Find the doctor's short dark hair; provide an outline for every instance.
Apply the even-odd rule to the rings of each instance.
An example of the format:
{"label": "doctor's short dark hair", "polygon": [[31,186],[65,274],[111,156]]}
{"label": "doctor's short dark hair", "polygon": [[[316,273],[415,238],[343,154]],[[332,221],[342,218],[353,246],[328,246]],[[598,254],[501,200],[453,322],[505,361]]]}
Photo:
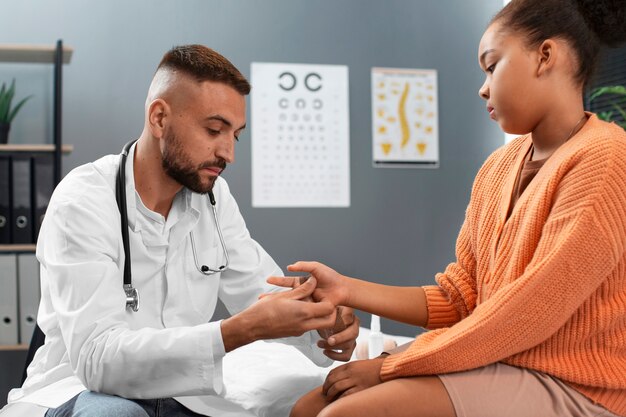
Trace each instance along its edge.
{"label": "doctor's short dark hair", "polygon": [[220,54],[212,49],[202,45],[195,44],[176,46],[165,53],[157,69],[165,68],[185,73],[194,78],[199,82],[208,81],[220,82],[230,86],[243,95],[248,95],[250,91],[251,87],[248,81],[234,65],[230,61]]}

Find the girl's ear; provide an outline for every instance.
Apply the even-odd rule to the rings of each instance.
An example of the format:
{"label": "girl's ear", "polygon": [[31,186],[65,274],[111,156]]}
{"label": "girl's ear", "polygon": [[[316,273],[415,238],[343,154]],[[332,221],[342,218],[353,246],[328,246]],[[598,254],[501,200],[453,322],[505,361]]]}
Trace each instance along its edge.
{"label": "girl's ear", "polygon": [[550,72],[550,71],[554,66],[556,60],[557,44],[554,40],[550,39],[546,39],[541,43],[536,51],[537,53],[537,76],[541,76]]}

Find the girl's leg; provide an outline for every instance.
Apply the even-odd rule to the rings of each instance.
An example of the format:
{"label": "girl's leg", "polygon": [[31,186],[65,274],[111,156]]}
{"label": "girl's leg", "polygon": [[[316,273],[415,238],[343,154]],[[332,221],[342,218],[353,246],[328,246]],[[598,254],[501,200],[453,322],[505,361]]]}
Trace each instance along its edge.
{"label": "girl's leg", "polygon": [[303,396],[299,399],[291,410],[290,417],[314,417],[318,415],[321,410],[330,404],[322,393],[322,386],[316,388]]}
{"label": "girl's leg", "polygon": [[454,408],[446,390],[439,378],[435,376],[427,376],[425,377],[418,377],[394,379],[337,400],[328,404],[321,393],[321,388],[312,391],[300,399],[292,411],[291,417],[360,417],[364,416],[373,417],[455,417]]}

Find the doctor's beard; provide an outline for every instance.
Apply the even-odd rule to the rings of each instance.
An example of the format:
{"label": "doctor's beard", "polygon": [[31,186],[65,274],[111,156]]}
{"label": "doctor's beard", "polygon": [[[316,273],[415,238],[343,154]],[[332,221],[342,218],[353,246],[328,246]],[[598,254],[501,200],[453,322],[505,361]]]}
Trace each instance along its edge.
{"label": "doctor's beard", "polygon": [[205,194],[212,190],[217,177],[211,177],[208,182],[203,182],[198,170],[205,168],[218,167],[222,169],[226,169],[226,162],[222,159],[206,162],[194,167],[188,154],[186,154],[181,142],[171,130],[165,134],[164,148],[162,160],[162,166],[166,174],[176,181],[180,184],[194,192],[201,194]]}

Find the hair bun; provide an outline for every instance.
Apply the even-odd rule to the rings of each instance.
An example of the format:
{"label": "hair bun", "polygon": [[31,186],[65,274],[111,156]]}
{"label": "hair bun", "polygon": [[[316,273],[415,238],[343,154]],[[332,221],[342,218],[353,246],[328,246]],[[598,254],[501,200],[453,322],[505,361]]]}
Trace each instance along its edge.
{"label": "hair bun", "polygon": [[618,46],[626,41],[626,0],[573,0],[577,5],[578,9],[583,16],[588,26],[598,37],[600,41],[610,46]]}

